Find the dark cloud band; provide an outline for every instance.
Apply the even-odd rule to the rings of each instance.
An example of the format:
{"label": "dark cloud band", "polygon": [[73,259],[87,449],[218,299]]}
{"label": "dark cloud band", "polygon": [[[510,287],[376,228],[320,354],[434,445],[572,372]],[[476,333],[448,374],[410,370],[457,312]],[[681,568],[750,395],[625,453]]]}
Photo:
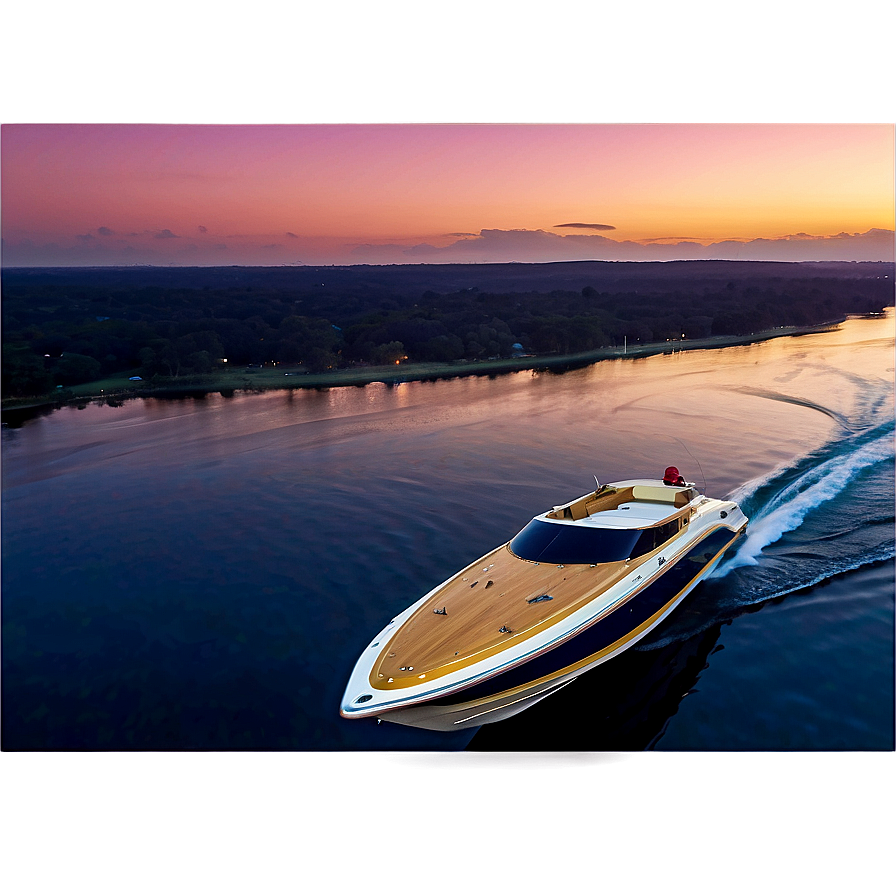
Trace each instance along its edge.
{"label": "dark cloud band", "polygon": [[565,224],[554,225],[554,228],[567,228],[586,229],[602,231],[611,231],[616,229],[616,226],[598,223],[563,223]]}

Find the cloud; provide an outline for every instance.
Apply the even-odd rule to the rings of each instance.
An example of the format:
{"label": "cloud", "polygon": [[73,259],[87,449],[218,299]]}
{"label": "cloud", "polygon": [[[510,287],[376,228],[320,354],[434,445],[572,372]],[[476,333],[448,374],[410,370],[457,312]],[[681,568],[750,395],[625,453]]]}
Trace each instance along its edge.
{"label": "cloud", "polygon": [[[876,227],[864,233],[841,232],[822,236],[801,231],[764,239],[728,238],[707,244],[705,239],[673,236],[628,240],[592,232],[555,232],[548,230],[486,230],[445,240],[446,245],[431,245],[426,242],[334,246],[310,251],[314,257],[304,256],[307,264],[528,263],[576,261],[635,261],[718,260],[805,262],[846,261],[894,261],[894,232]],[[73,234],[53,245],[39,238],[29,242],[24,231],[18,240],[3,243],[3,264],[15,266],[122,264],[154,264],[187,263],[222,264],[232,262],[264,264],[278,263],[296,251],[294,245],[287,254],[284,244],[270,242],[261,248],[254,238],[214,244],[203,242],[186,257],[176,251],[188,241],[189,234],[178,236],[170,230],[147,230],[133,234],[129,246],[126,232],[116,231],[114,240],[97,227],[89,233]]]}
{"label": "cloud", "polygon": [[601,253],[604,246],[617,248],[620,244],[603,236],[587,234],[560,235],[541,230],[516,229],[512,230],[485,229],[472,238],[466,237],[444,247],[438,248],[423,244],[403,248],[402,253],[420,260],[435,261],[450,261],[463,263],[482,262],[500,263],[509,261],[534,262],[564,260],[585,260],[597,257],[604,257]]}
{"label": "cloud", "polygon": [[616,230],[616,226],[597,223],[563,223],[565,224],[554,225],[554,228],[571,228],[597,230],[603,231],[608,230]]}
{"label": "cloud", "polygon": [[105,226],[100,226],[102,227],[97,228],[97,232],[102,236],[110,236],[115,234],[115,231]]}
{"label": "cloud", "polygon": [[199,232],[204,234],[208,232],[208,228],[202,225],[198,225],[198,230]]}
{"label": "cloud", "polygon": [[461,238],[468,237],[477,237],[480,235],[476,233],[460,232],[453,233],[448,233],[444,236]]}
{"label": "cloud", "polygon": [[496,263],[517,262],[532,263],[589,260],[620,261],[660,261],[714,259],[725,260],[785,261],[893,261],[893,231],[876,229],[862,234],[841,234],[818,237],[800,234],[772,239],[728,239],[706,245],[692,238],[669,237],[635,241],[614,239],[594,233],[558,234],[542,230],[482,230],[478,236],[460,238],[446,246],[437,247],[424,243],[411,246],[394,244],[356,245],[351,249],[352,263],[386,264],[393,263]]}
{"label": "cloud", "polygon": [[[405,261],[403,254],[413,254],[418,247],[409,247],[398,244],[363,244],[349,247],[349,253],[352,257],[351,263],[386,264]],[[436,251],[434,247],[429,247]]]}
{"label": "cloud", "polygon": [[438,251],[435,247],[429,244],[424,243],[422,244],[418,244],[409,248],[403,248],[403,254],[408,255],[426,255]]}
{"label": "cloud", "polygon": [[287,236],[294,239],[298,239],[298,236],[294,233],[290,232],[286,232],[286,236]]}
{"label": "cloud", "polygon": [[669,237],[649,238],[634,241],[643,244],[662,242],[700,242],[702,238],[694,236],[671,236]]}
{"label": "cloud", "polygon": [[[184,239],[155,240],[153,231],[142,231],[135,239],[128,241],[119,231],[115,238],[102,238],[92,234],[76,234],[58,242],[30,240],[26,238],[13,241],[6,240],[3,245],[3,265],[41,267],[45,266],[116,265],[140,264],[155,265],[184,264],[204,264],[217,265],[226,264],[236,256],[223,242],[217,245],[197,244]],[[269,254],[267,264],[272,262]]]}
{"label": "cloud", "polygon": [[841,233],[834,235],[822,236],[799,233],[773,239],[760,238],[746,241],[723,241],[704,247],[701,257],[739,260],[824,261],[894,261],[894,231],[874,228],[864,233]]}

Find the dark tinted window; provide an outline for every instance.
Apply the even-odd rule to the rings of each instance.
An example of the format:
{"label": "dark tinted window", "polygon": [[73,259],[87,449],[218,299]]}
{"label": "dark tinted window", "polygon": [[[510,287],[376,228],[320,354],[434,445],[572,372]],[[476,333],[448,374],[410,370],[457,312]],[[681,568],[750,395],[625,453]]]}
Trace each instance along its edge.
{"label": "dark tinted window", "polygon": [[603,563],[624,560],[632,556],[632,550],[642,533],[638,530],[607,529],[551,523],[541,520],[533,520],[511,541],[510,548],[517,556],[530,561],[559,564]]}
{"label": "dark tinted window", "polygon": [[651,552],[676,535],[680,529],[680,518],[663,525],[644,530],[641,534],[632,552],[631,557],[638,557]]}

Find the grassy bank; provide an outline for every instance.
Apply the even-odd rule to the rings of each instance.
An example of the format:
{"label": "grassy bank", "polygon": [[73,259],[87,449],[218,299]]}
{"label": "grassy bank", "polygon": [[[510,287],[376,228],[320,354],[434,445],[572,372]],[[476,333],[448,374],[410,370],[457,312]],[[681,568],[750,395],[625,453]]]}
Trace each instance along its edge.
{"label": "grassy bank", "polygon": [[279,366],[274,367],[223,369],[209,374],[131,381],[132,370],[104,379],[71,387],[43,396],[2,400],[2,410],[84,403],[93,400],[120,401],[136,397],[160,397],[209,392],[266,391],[276,389],[321,388],[345,386],[361,386],[376,382],[390,383],[472,376],[495,375],[523,370],[568,370],[610,359],[643,357],[672,352],[702,350],[750,344],[784,336],[796,336],[823,331],[838,326],[839,320],[825,324],[806,327],[781,327],[744,336],[720,336],[633,345],[625,348],[605,348],[576,354],[531,356],[518,358],[438,363],[413,363],[376,367],[371,366],[329,371],[325,373],[310,373],[299,367]]}

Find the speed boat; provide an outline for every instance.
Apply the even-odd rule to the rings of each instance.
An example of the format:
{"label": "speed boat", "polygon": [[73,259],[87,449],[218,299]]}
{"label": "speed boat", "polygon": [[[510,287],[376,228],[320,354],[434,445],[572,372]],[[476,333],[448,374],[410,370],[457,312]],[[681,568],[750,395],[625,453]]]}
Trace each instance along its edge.
{"label": "speed boat", "polygon": [[410,726],[443,731],[467,728],[506,719],[542,700],[592,668],[626,650],[663,622],[747,528],[747,518],[734,502],[708,498],[670,466],[661,480],[635,479],[606,484],[581,497],[536,516],[514,538],[464,568],[394,617],[369,643],[354,666],[339,711],[347,719],[371,717]]}

